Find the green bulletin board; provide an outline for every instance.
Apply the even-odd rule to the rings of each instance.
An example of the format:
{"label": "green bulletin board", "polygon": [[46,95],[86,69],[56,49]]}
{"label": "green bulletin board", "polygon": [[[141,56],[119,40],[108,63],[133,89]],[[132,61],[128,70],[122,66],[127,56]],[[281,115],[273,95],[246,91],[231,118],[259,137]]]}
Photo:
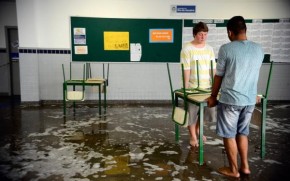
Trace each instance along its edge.
{"label": "green bulletin board", "polygon": [[[76,17],[71,17],[71,45],[72,61],[99,62],[130,62],[132,54],[131,55],[130,46],[132,43],[141,45],[141,57],[139,62],[179,62],[180,52],[182,45],[182,20],[160,19],[129,19],[107,18]],[[150,35],[152,30],[158,32],[160,29],[163,33],[170,32],[172,37],[170,41],[161,38],[160,41],[156,41],[152,40]],[[110,36],[115,36],[121,42],[116,43],[112,49],[104,45],[109,43]]]}
{"label": "green bulletin board", "polygon": [[[135,44],[137,51],[139,45],[141,52],[139,56],[138,62],[159,62],[180,63],[180,52],[182,48],[182,44],[192,40],[192,27],[200,21],[207,23],[210,29],[210,34],[207,42],[214,48],[216,54],[221,45],[228,42],[226,31],[226,25],[229,20],[223,19],[144,19],[101,18],[87,17],[71,17],[71,53],[72,61],[97,62],[132,62],[133,48],[130,46]],[[289,33],[290,17],[283,19],[246,19],[248,30],[248,39],[261,44],[266,55],[264,62],[274,61],[281,62],[289,62]],[[161,40],[160,41],[152,39],[152,32],[160,31],[172,33],[170,41]],[[283,52],[276,48],[277,43],[283,47]],[[119,42],[114,42],[117,38]],[[114,44],[113,48],[109,47]],[[112,40],[111,43],[108,39]]]}

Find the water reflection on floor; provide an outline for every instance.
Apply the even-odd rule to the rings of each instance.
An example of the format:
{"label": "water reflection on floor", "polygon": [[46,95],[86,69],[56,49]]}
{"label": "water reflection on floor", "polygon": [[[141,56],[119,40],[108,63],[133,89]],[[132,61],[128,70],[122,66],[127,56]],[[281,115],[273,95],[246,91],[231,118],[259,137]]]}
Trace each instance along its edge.
{"label": "water reflection on floor", "polygon": [[[106,116],[98,117],[98,107],[84,105],[77,108],[74,115],[72,108],[68,108],[67,117],[63,117],[62,107],[58,105],[34,106],[18,106],[14,107],[2,105],[0,109],[1,118],[0,163],[0,180],[103,180],[110,181],[133,180],[156,180],[171,181],[186,180],[190,181],[197,180],[235,180],[216,173],[217,168],[228,164],[223,149],[222,139],[215,135],[215,123],[206,123],[204,132],[207,136],[207,141],[204,147],[205,164],[201,166],[198,163],[198,151],[188,145],[188,133],[185,128],[181,128],[181,135],[179,143],[175,142],[174,126],[171,120],[171,106],[138,105],[132,106],[121,105],[117,106],[109,106]],[[244,177],[240,180],[276,180],[284,176],[289,178],[288,174],[290,162],[289,140],[290,136],[290,105],[270,105],[268,109],[267,126],[266,158],[262,161],[259,156],[260,132],[259,111],[256,110],[251,126],[251,132],[249,150],[249,157],[252,174],[248,177]]]}

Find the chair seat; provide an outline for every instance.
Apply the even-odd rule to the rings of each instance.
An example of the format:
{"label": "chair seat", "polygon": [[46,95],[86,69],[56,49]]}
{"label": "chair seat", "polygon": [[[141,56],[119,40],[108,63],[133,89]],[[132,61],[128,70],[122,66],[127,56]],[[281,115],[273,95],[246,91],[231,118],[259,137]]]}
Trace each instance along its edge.
{"label": "chair seat", "polygon": [[[174,109],[174,113],[173,118],[174,122],[175,122],[180,125],[186,127],[188,126],[188,122],[189,116],[187,111],[182,108],[178,107],[175,107]],[[187,114],[186,116],[186,120],[185,118],[185,114]]]}
{"label": "chair seat", "polygon": [[105,79],[104,78],[100,78],[94,77],[96,78],[88,78],[87,81],[105,81]]}
{"label": "chair seat", "polygon": [[67,100],[76,101],[83,101],[84,99],[84,92],[82,91],[68,91],[67,94]]}

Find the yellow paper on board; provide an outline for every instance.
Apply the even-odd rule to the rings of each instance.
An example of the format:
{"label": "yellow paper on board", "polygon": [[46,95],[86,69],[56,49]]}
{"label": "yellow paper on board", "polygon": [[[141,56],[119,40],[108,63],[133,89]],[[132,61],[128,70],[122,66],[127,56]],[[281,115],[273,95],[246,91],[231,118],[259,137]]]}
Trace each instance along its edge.
{"label": "yellow paper on board", "polygon": [[129,50],[129,32],[104,32],[104,50]]}

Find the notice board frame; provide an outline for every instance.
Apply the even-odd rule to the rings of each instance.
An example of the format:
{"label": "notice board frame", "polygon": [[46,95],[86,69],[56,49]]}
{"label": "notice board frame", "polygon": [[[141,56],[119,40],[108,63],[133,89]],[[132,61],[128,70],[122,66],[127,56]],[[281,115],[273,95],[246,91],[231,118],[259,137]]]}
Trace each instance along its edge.
{"label": "notice board frame", "polygon": [[[176,63],[180,62],[180,51],[182,47],[182,39],[183,19],[137,19],[115,18],[78,17],[70,17],[71,25],[70,29],[71,33],[71,57],[72,61],[95,62],[131,62],[130,46],[128,50],[105,50],[104,45],[104,32],[129,32],[129,43],[141,43],[141,58],[139,62],[163,62]],[[150,30],[163,29],[167,30],[171,29],[173,32],[172,42],[150,42]],[[85,30],[84,34],[76,36],[74,30],[75,28],[80,28]],[[84,47],[84,51],[82,48],[81,50],[83,54],[78,54],[75,50],[76,46],[80,47]],[[81,43],[76,45],[75,41],[78,37]]]}

